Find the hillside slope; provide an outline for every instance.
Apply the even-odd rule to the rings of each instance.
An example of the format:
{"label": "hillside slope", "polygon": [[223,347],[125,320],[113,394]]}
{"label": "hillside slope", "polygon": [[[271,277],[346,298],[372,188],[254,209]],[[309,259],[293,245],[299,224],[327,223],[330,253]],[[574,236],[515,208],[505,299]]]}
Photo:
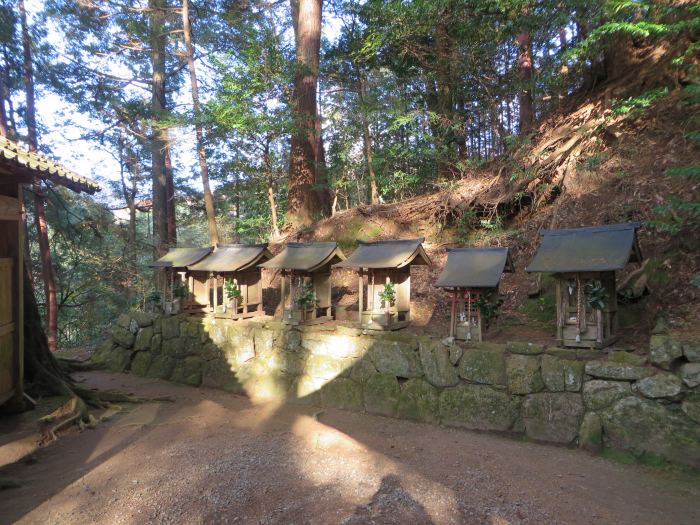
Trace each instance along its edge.
{"label": "hillside slope", "polygon": [[[650,293],[625,307],[621,320],[622,346],[644,341],[660,313],[689,329],[700,320],[700,229],[697,217],[681,211],[660,209],[673,200],[700,202],[700,184],[692,178],[667,176],[667,169],[700,164],[699,142],[690,140],[689,132],[699,130],[700,102],[684,69],[671,64],[676,54],[669,43],[637,50],[629,70],[591,92],[577,95],[541,122],[535,137],[530,142],[514,147],[510,154],[463,176],[440,191],[393,204],[360,207],[340,212],[305,229],[288,233],[284,240],[337,240],[346,251],[352,251],[356,241],[423,236],[434,266],[414,269],[413,289],[416,324],[431,332],[444,332],[448,314],[447,295],[432,286],[446,259],[445,249],[452,246],[475,245],[511,246],[517,272],[504,277],[501,290],[505,298],[499,328],[490,337],[506,338],[515,333],[549,341],[554,329],[553,299],[549,283],[523,271],[538,245],[538,231],[543,228],[575,227],[631,221],[641,221],[640,242],[647,261],[641,276]],[[350,274],[339,278],[341,305],[356,302],[356,281]]]}

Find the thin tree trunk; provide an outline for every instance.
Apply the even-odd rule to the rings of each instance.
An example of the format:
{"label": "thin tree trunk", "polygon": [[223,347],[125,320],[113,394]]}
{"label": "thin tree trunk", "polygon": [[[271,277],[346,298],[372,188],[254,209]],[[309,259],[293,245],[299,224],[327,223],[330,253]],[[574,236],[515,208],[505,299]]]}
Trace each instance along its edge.
{"label": "thin tree trunk", "polygon": [[363,143],[370,185],[370,201],[373,206],[379,203],[379,197],[376,176],[373,165],[373,155],[370,129],[365,106],[366,98],[366,85],[362,73],[358,71],[359,82],[358,97],[359,95],[360,110],[363,132]]}
{"label": "thin tree trunk", "polygon": [[264,161],[268,201],[269,203],[271,215],[271,236],[274,241],[280,237],[280,233],[278,223],[277,206],[274,192],[272,170],[269,151],[271,139],[267,136],[264,149]]}
{"label": "thin tree trunk", "polygon": [[7,117],[5,104],[8,97],[7,90],[5,86],[5,82],[4,78],[5,74],[4,70],[0,68],[0,135],[4,137],[9,137],[9,129]]}
{"label": "thin tree trunk", "polygon": [[189,18],[188,0],[183,0],[182,5],[183,33],[186,49],[194,112],[195,128],[197,140],[197,144],[198,158],[202,182],[209,234],[212,245],[217,246],[219,243],[219,236],[216,221],[216,217],[213,197],[210,185],[206,155],[204,137],[200,116],[201,115],[196,72],[194,60],[194,53],[191,35],[191,28]]}
{"label": "thin tree trunk", "polygon": [[167,128],[158,122],[166,110],[165,71],[166,36],[164,23],[166,8],[166,0],[149,0],[149,28],[151,48],[152,82],[152,96],[151,105],[153,122],[151,144],[152,172],[153,245],[156,257],[164,255],[167,251],[167,187],[166,150],[168,143]]}
{"label": "thin tree trunk", "polygon": [[[35,208],[35,219],[42,266],[42,275],[45,290],[47,334],[49,349],[54,353],[57,349],[57,321],[58,309],[56,295],[56,286],[53,268],[48,235],[48,228],[46,220],[44,194],[40,179],[35,178],[33,185]],[[38,149],[38,144],[33,73],[33,62],[31,50],[31,45],[24,0],[19,0],[18,5],[20,13],[21,22],[23,53],[23,71],[26,96],[26,120],[28,136],[29,149],[35,153]]]}
{"label": "thin tree trunk", "polygon": [[166,211],[167,229],[167,242],[169,246],[175,246],[177,243],[177,229],[176,222],[175,199],[175,189],[172,163],[171,159],[170,136],[170,130],[166,128],[165,132],[167,139],[167,146],[165,152],[166,195],[167,203]]}
{"label": "thin tree trunk", "polygon": [[315,219],[320,209],[320,203],[314,187],[316,183],[316,134],[317,102],[316,97],[319,62],[322,8],[322,0],[291,0],[293,22],[296,47],[296,70],[292,103],[295,122],[295,129],[291,137],[288,194],[287,221],[294,226],[308,225]]}
{"label": "thin tree trunk", "polygon": [[534,126],[534,115],[532,91],[532,70],[533,64],[531,35],[527,30],[519,35],[517,39],[518,49],[518,63],[520,80],[522,85],[519,95],[519,135],[524,136],[530,134]]}

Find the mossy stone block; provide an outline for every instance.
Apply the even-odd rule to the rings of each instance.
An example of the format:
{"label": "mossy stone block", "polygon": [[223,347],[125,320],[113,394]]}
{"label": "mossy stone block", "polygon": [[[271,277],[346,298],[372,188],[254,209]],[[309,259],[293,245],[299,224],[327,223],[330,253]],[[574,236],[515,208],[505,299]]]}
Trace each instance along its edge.
{"label": "mossy stone block", "polygon": [[514,354],[507,357],[506,362],[506,371],[508,387],[509,392],[513,394],[527,394],[539,392],[544,388],[544,384],[540,370],[540,356],[535,356]]}
{"label": "mossy stone block", "polygon": [[346,378],[336,378],[323,386],[320,392],[323,406],[360,411],[363,409],[363,399],[362,386],[356,382]]}
{"label": "mossy stone block", "polygon": [[454,387],[445,388],[440,395],[440,417],[442,424],[478,430],[487,430],[506,431],[511,429],[519,415],[521,401],[519,397],[510,395],[505,392],[486,385],[461,384]]}
{"label": "mossy stone block", "polygon": [[401,392],[400,386],[395,376],[386,374],[378,374],[369,378],[364,385],[364,404],[366,412],[387,416],[395,416]]}
{"label": "mossy stone block", "polygon": [[505,387],[506,383],[505,349],[502,347],[488,348],[466,348],[459,362],[458,370],[459,376],[468,381],[475,383]]}
{"label": "mossy stone block", "polygon": [[400,418],[432,423],[439,423],[439,394],[438,389],[423,379],[414,378],[407,381],[401,385],[401,391],[396,414]]}

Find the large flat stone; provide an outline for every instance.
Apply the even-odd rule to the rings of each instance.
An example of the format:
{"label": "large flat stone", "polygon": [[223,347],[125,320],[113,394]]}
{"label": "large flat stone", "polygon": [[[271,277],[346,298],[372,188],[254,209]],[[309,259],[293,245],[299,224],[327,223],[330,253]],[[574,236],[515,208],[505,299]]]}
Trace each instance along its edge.
{"label": "large flat stone", "polygon": [[129,349],[133,346],[135,339],[135,335],[129,330],[118,325],[115,325],[112,329],[112,339],[118,344],[122,347]]}
{"label": "large flat stone", "polygon": [[134,351],[140,351],[149,350],[153,336],[153,330],[152,326],[147,326],[140,329],[136,336],[134,343]]}
{"label": "large flat stone", "polygon": [[337,358],[361,358],[365,353],[369,342],[367,338],[352,337],[329,334],[312,333],[314,334],[304,334],[300,344],[313,355],[319,355]]}
{"label": "large flat stone", "polygon": [[176,316],[169,316],[161,318],[161,332],[164,340],[176,338],[180,336],[180,319]]}
{"label": "large flat stone", "polygon": [[459,376],[468,381],[480,384],[500,386],[506,387],[506,379],[505,351],[503,347],[495,347],[493,348],[469,348],[465,350],[459,362],[458,370]]}
{"label": "large flat stone", "polygon": [[526,394],[538,392],[544,388],[544,384],[540,370],[540,356],[520,355],[509,355],[506,360],[506,370],[508,389],[511,394]]}
{"label": "large flat stone", "polygon": [[349,375],[351,369],[355,363],[355,360],[349,359],[338,359],[322,355],[309,355],[305,364],[305,374],[314,377],[327,380],[331,380],[337,377],[345,376]]}
{"label": "large flat stone", "polygon": [[637,391],[646,397],[651,398],[668,398],[677,396],[682,391],[682,381],[676,376],[670,373],[659,373],[643,379],[635,383],[635,387]]}
{"label": "large flat stone", "polygon": [[653,364],[665,369],[670,369],[672,362],[683,355],[683,351],[682,342],[673,336],[667,335],[652,335],[650,339],[650,359]]}
{"label": "large flat stone", "polygon": [[156,378],[165,380],[170,379],[176,364],[176,360],[170,356],[163,354],[154,356],[149,366],[147,374],[148,377]]}
{"label": "large flat stone", "polygon": [[397,408],[397,416],[401,418],[415,420],[430,423],[438,423],[439,419],[439,390],[425,380],[413,378],[401,385],[401,390],[400,397]]}
{"label": "large flat stone", "polygon": [[395,376],[384,374],[379,374],[370,377],[364,385],[364,404],[366,412],[388,416],[395,416],[401,393],[400,386]]}
{"label": "large flat stone", "polygon": [[527,396],[524,401],[522,414],[527,436],[535,440],[567,444],[573,442],[577,436],[584,411],[580,394],[574,393],[540,393]]}
{"label": "large flat stone", "polygon": [[543,380],[547,390],[554,392],[561,392],[566,391],[577,392],[581,390],[583,379],[585,363],[579,361],[562,359],[546,354],[541,357],[541,372]]}
{"label": "large flat stone", "polygon": [[582,391],[584,404],[587,409],[596,411],[610,406],[620,399],[631,395],[631,383],[622,381],[591,380],[584,383]]}
{"label": "large flat stone", "polygon": [[440,342],[429,338],[422,338],[419,342],[419,354],[425,376],[428,382],[435,386],[440,387],[454,386],[459,383],[459,378],[456,367],[450,362],[450,350]]}
{"label": "large flat stone", "polygon": [[686,385],[691,388],[694,388],[700,385],[700,363],[693,362],[691,363],[686,363],[681,366],[678,371],[679,376]]}
{"label": "large flat stone", "polygon": [[132,359],[130,371],[136,375],[142,377],[146,376],[153,357],[149,352],[144,351],[140,352],[137,352],[133,359]]}
{"label": "large flat stone", "polygon": [[607,445],[615,449],[627,451],[639,456],[648,455],[660,456],[672,462],[690,466],[696,468],[700,468],[700,425],[654,401],[635,397],[628,397],[618,401],[614,406],[602,412],[603,431]]}
{"label": "large flat stone", "polygon": [[170,378],[171,381],[182,383],[194,386],[199,386],[201,383],[203,363],[201,358],[194,356],[190,356],[176,362],[174,369]]}
{"label": "large flat stone", "polygon": [[584,415],[579,432],[579,446],[584,449],[593,452],[599,452],[602,448],[603,444],[602,427],[602,421],[599,415],[595,412],[589,412]]}
{"label": "large flat stone", "polygon": [[337,378],[323,385],[321,392],[322,405],[325,406],[358,411],[363,409],[363,397],[362,386],[356,382],[346,378]]}
{"label": "large flat stone", "polygon": [[651,375],[655,372],[650,368],[603,361],[591,361],[586,363],[585,369],[585,373],[596,378],[607,379],[633,381],[642,379]]}
{"label": "large flat stone", "polygon": [[520,398],[511,396],[504,392],[485,385],[461,384],[443,390],[440,396],[440,416],[442,424],[480,430],[491,430],[506,431],[511,429],[519,414]]}
{"label": "large flat stone", "polygon": [[382,374],[392,375],[396,377],[409,378],[422,376],[423,372],[415,341],[409,342],[387,340],[376,338],[370,344],[368,351],[368,355],[377,370]]}

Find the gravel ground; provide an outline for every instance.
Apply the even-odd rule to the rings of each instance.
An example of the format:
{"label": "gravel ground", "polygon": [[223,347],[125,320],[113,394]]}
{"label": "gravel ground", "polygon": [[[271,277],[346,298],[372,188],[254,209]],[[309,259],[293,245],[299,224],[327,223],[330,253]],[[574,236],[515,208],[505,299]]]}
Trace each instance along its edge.
{"label": "gravel ground", "polygon": [[104,524],[177,523],[340,523],[345,524],[390,523],[401,524],[456,523],[501,525],[511,523],[586,523],[683,524],[700,523],[700,477],[678,471],[619,464],[575,450],[523,442],[495,435],[448,429],[344,411],[290,406],[252,405],[248,399],[216,391],[179,386],[126,375],[94,372],[82,375],[87,384],[152,396],[169,394],[176,397],[176,403],[152,403],[131,407],[96,429],[67,435],[24,461],[0,468],[0,477],[18,477],[23,487],[0,492],[0,523]]}

